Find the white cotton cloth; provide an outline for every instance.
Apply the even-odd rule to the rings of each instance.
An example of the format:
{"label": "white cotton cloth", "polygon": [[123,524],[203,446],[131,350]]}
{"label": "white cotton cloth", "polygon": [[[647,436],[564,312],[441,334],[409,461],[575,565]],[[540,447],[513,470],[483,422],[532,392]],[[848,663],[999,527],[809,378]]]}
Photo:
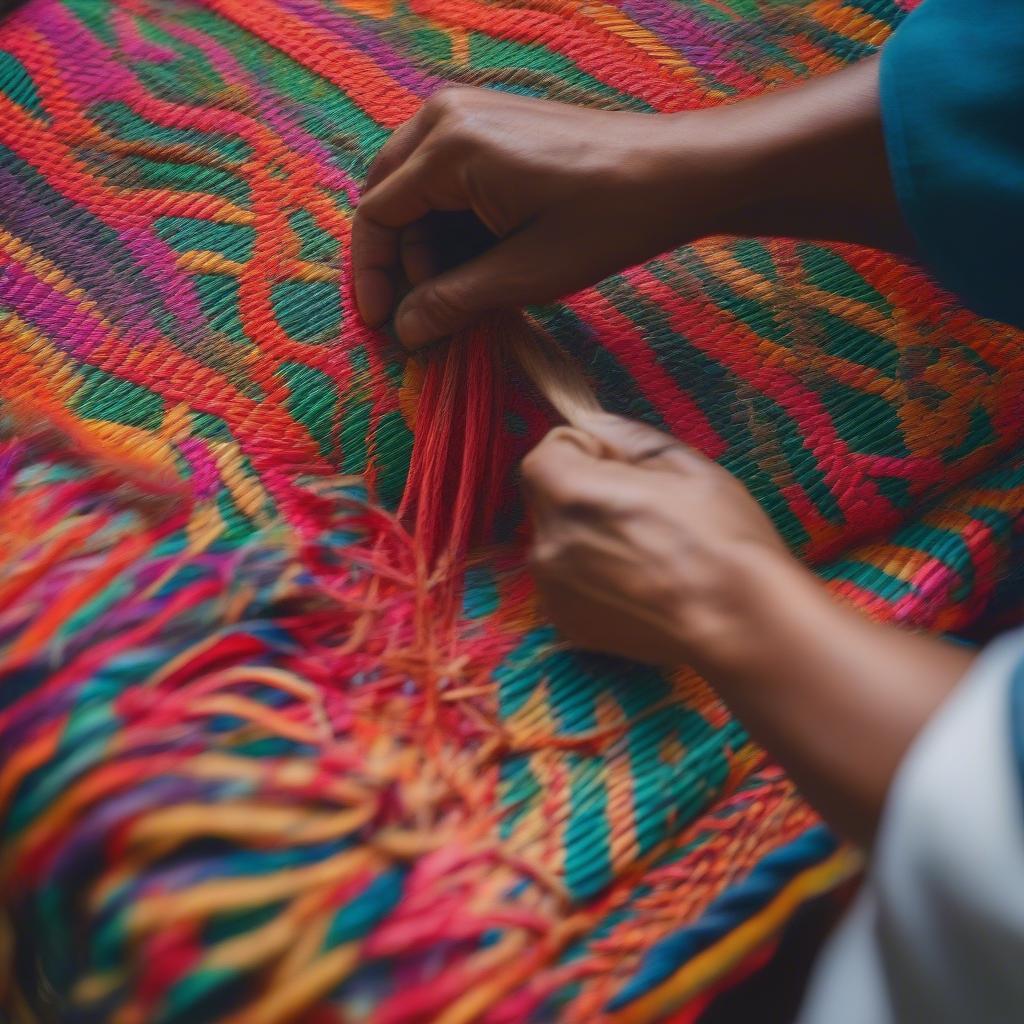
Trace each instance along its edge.
{"label": "white cotton cloth", "polygon": [[863,891],[818,960],[798,1024],[1013,1024],[1024,1021],[1024,808],[1021,769],[1014,752],[1010,698],[1012,674],[1024,660],[1024,630],[1002,638],[982,651],[963,681],[920,734],[899,769],[888,799]]}

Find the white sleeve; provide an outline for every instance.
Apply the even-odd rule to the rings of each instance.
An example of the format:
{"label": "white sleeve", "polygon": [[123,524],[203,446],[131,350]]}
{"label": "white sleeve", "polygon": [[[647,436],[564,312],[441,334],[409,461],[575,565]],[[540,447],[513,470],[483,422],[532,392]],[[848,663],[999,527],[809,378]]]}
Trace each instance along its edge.
{"label": "white sleeve", "polygon": [[1010,697],[1024,695],[1024,630],[1004,638],[984,650],[957,689],[921,733],[902,764],[890,792],[869,874],[858,900],[823,953],[811,981],[799,1024],[1011,1024],[1024,1021],[1024,808],[1019,741],[1015,741],[1014,727],[1024,733],[1024,722],[1015,722]]}

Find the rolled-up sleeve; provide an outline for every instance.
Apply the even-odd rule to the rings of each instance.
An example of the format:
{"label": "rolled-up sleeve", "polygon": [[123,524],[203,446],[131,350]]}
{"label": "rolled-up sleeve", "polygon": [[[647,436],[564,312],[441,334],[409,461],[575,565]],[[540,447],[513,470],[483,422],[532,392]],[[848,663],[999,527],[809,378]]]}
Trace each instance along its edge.
{"label": "rolled-up sleeve", "polygon": [[867,881],[851,913],[830,942],[817,968],[800,1022],[804,1024],[1001,1024],[1024,1019],[1024,753],[1024,634],[1022,630],[989,646],[975,661],[967,676],[913,744],[892,785]]}
{"label": "rolled-up sleeve", "polygon": [[925,0],[904,21],[882,50],[881,77],[882,116],[889,161],[899,202],[918,244],[921,261],[940,283],[981,314],[1024,327],[1024,4],[1013,0]]}

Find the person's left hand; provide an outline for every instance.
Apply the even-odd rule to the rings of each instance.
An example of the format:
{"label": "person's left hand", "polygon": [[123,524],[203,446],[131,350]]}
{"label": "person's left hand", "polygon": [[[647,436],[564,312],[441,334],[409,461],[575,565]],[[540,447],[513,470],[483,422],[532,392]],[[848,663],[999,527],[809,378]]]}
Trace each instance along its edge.
{"label": "person's left hand", "polygon": [[577,646],[668,667],[687,662],[701,667],[730,656],[752,628],[749,616],[760,612],[749,600],[748,572],[768,560],[780,567],[795,564],[766,514],[738,480],[715,463],[663,433],[643,424],[608,415],[595,417],[584,430],[556,427],[523,461],[522,476],[534,532],[530,564],[547,614],[563,635]]}

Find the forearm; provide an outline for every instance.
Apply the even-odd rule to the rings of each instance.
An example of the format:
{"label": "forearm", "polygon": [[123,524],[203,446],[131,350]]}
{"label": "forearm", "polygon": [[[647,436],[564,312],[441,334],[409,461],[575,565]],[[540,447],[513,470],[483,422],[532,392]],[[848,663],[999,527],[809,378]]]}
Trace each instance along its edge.
{"label": "forearm", "polygon": [[859,612],[837,602],[812,575],[796,563],[774,553],[755,552],[743,570],[732,630],[722,631],[697,660],[704,674],[754,736],[790,773],[807,797],[840,832],[863,845],[872,839],[892,777],[915,736],[967,670],[973,655],[971,650],[931,637],[874,623]]}
{"label": "forearm", "polygon": [[[692,181],[695,148],[712,165],[722,184],[703,233],[794,237],[854,242],[900,253],[911,253],[913,244],[895,196],[885,150],[878,90],[879,59],[876,55],[844,70],[747,101],[677,116],[677,180],[685,185]],[[684,194],[678,199],[683,242],[692,230],[693,213]]]}

